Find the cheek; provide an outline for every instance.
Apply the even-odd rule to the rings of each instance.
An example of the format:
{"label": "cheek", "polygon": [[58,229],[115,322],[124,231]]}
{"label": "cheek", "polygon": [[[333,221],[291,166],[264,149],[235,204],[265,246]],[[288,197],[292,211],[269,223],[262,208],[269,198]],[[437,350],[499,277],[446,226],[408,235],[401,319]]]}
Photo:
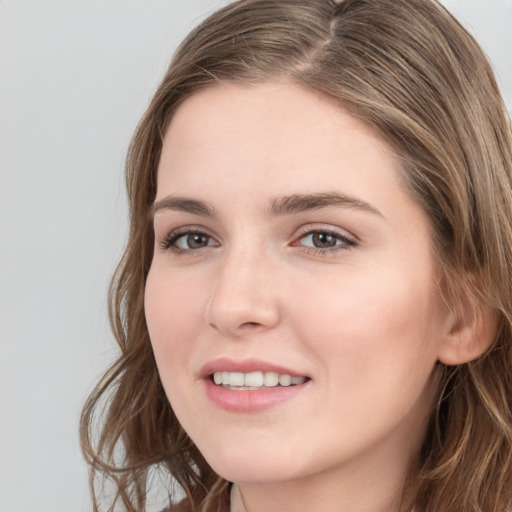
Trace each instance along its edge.
{"label": "cheek", "polygon": [[197,338],[200,327],[200,322],[202,302],[198,287],[182,280],[177,276],[161,270],[158,265],[151,268],[147,279],[145,293],[145,314],[149,334],[158,368],[165,386],[168,382],[170,375],[176,375],[175,370],[183,365],[184,360],[193,348],[193,341]]}
{"label": "cheek", "polygon": [[300,323],[304,340],[313,341],[311,348],[325,352],[324,360],[337,362],[335,372],[341,367],[348,381],[354,383],[389,376],[393,381],[409,378],[412,371],[421,372],[424,379],[430,373],[437,359],[437,348],[439,339],[435,309],[436,294],[430,276],[416,276],[412,273],[368,272],[368,268],[361,272],[353,268],[342,275],[314,282],[303,281],[303,293],[295,293],[301,300],[296,301],[295,319]]}

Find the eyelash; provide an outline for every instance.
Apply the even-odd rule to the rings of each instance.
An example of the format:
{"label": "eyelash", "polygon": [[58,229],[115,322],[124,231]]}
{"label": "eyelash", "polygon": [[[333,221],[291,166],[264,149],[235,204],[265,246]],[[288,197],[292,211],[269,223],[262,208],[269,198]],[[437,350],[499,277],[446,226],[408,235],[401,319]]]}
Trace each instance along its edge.
{"label": "eyelash", "polygon": [[[300,246],[305,250],[313,254],[327,254],[345,250],[349,250],[357,245],[357,241],[336,231],[325,229],[309,229],[297,238],[297,242],[295,242],[291,245]],[[303,241],[308,237],[313,237],[316,235],[326,235],[333,238],[335,241],[335,245],[330,247],[310,247],[298,243],[299,241]]]}
{"label": "eyelash", "polygon": [[[295,242],[290,245],[295,246],[300,246],[306,251],[313,254],[323,254],[336,252],[342,250],[349,250],[353,247],[357,246],[357,242],[353,239],[334,231],[326,229],[309,229],[300,235]],[[179,248],[176,244],[180,238],[195,235],[200,235],[206,238],[210,241],[215,239],[210,235],[198,228],[181,228],[173,231],[160,242],[161,249],[165,251],[169,250],[178,255],[195,252],[207,247],[217,246],[218,242],[213,245],[207,245],[196,248],[189,248],[185,249]],[[326,235],[335,239],[335,245],[328,247],[311,247],[298,243],[309,237],[313,237],[316,235]]]}
{"label": "eyelash", "polygon": [[[200,235],[213,241],[213,237],[209,235],[202,230],[198,228],[192,228],[188,227],[186,228],[181,228],[173,231],[162,240],[160,244],[162,251],[170,250],[178,255],[196,251],[203,248],[203,247],[197,248],[196,249],[192,248],[186,249],[179,248],[176,244],[179,239],[185,237],[192,235]],[[208,245],[204,246],[204,247],[208,247]]]}

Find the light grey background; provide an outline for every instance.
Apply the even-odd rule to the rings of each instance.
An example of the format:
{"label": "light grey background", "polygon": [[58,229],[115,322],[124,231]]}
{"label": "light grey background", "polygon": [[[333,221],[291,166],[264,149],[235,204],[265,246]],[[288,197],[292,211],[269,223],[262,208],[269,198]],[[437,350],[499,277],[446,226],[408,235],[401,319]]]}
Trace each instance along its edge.
{"label": "light grey background", "polygon": [[[126,206],[122,177],[124,155],[133,130],[166,67],[175,45],[205,14],[227,1],[215,0],[0,0],[0,512],[84,512],[90,509],[86,471],[78,446],[78,419],[81,406],[93,383],[116,352],[106,317],[106,286],[122,249],[126,230]],[[493,60],[509,108],[512,112],[512,0],[444,0],[446,4],[477,37]]]}

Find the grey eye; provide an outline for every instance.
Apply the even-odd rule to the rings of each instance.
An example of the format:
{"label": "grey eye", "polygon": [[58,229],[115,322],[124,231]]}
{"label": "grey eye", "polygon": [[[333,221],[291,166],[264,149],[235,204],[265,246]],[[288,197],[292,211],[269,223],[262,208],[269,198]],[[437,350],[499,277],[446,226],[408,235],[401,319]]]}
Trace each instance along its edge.
{"label": "grey eye", "polygon": [[345,243],[344,239],[339,235],[327,232],[317,231],[319,232],[313,232],[306,235],[301,239],[302,245],[322,249],[326,249],[334,247],[343,243]]}

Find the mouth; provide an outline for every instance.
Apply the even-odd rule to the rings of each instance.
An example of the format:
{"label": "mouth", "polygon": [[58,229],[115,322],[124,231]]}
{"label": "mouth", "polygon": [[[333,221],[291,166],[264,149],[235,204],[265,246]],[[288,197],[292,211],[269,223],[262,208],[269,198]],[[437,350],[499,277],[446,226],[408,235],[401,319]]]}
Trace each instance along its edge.
{"label": "mouth", "polygon": [[210,379],[215,385],[226,389],[240,391],[253,391],[265,389],[294,386],[302,384],[308,381],[309,377],[299,376],[294,376],[287,374],[278,373],[273,371],[264,372],[260,371],[255,371],[247,373],[228,371],[216,371],[210,375]]}
{"label": "mouth", "polygon": [[255,413],[282,405],[303,395],[310,388],[311,378],[302,372],[260,359],[232,359],[224,357],[210,361],[201,368],[199,372],[200,380],[205,384],[204,388],[206,395],[215,406],[231,413]]}

